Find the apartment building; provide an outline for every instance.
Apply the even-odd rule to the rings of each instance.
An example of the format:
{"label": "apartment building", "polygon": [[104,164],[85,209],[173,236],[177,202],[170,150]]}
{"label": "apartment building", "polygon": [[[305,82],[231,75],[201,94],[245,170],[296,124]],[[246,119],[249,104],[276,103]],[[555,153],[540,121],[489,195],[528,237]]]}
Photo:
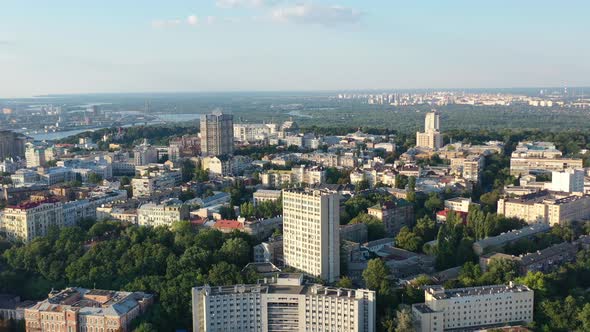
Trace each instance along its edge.
{"label": "apartment building", "polygon": [[26,138],[16,133],[10,131],[6,131],[2,130],[0,133],[0,161],[4,160],[8,158],[25,157],[25,144]]}
{"label": "apartment building", "polygon": [[555,158],[549,159],[545,158],[517,157],[518,158],[512,157],[510,161],[510,175],[517,176],[526,175],[530,173],[557,172],[561,172],[567,169],[572,168],[576,169],[583,168],[583,159],[563,158]]}
{"label": "apartment building", "polygon": [[193,331],[197,332],[214,331],[322,331],[345,332],[375,332],[376,295],[374,291],[362,289],[345,289],[313,284],[305,284],[301,274],[278,273],[277,277],[261,280],[257,285],[238,285],[213,287],[209,286],[197,287],[192,289]]}
{"label": "apartment building", "polygon": [[140,292],[130,292],[77,288],[68,288],[61,291],[50,293],[47,299],[36,304],[29,308],[25,309],[25,319],[26,331],[30,332],[45,331],[84,332],[109,332],[130,331],[131,323],[134,319],[142,315],[153,302],[153,295]]}
{"label": "apartment building", "polygon": [[258,189],[257,191],[253,193],[253,200],[254,206],[256,206],[265,201],[277,201],[282,198],[281,197],[282,193],[281,190],[276,190]]}
{"label": "apartment building", "polygon": [[506,285],[498,285],[453,289],[446,290],[443,286],[429,286],[425,291],[425,303],[411,305],[418,332],[431,332],[453,330],[473,330],[481,328],[500,326],[510,324],[529,323],[533,321],[534,292],[526,286],[510,283]]}
{"label": "apartment building", "polygon": [[443,144],[442,135],[440,131],[440,116],[438,112],[434,111],[433,112],[427,113],[425,119],[425,132],[416,132],[416,148],[424,148],[433,150],[437,150],[442,148]]}
{"label": "apartment building", "polygon": [[188,206],[184,204],[179,199],[169,199],[162,202],[161,204],[149,203],[141,205],[137,210],[137,217],[138,225],[154,227],[160,226],[171,227],[174,222],[190,219]]}
{"label": "apartment building", "polygon": [[228,155],[221,155],[219,156],[206,156],[201,159],[201,168],[208,171],[210,175],[225,176],[229,176],[234,174],[232,158]]}
{"label": "apartment building", "polygon": [[299,167],[294,167],[289,171],[274,170],[265,172],[261,174],[262,185],[267,188],[280,188],[285,185],[294,185],[307,184],[309,185],[326,183],[326,173],[322,168],[316,167],[309,167],[301,166]]}
{"label": "apartment building", "polygon": [[25,242],[30,242],[35,238],[41,236],[45,236],[50,228],[54,226],[60,228],[65,226],[64,221],[63,204],[59,201],[55,199],[47,199],[42,201],[32,202],[26,202],[16,205],[8,206],[4,211],[1,226],[9,240],[19,240]]}
{"label": "apartment building", "polygon": [[278,125],[274,123],[263,124],[257,123],[259,124],[233,124],[233,131],[234,139],[241,142],[256,142],[265,140],[268,136],[272,135],[276,135],[278,132]]}
{"label": "apartment building", "polygon": [[584,169],[569,169],[559,172],[552,172],[551,190],[556,191],[566,192],[573,193],[584,193],[584,182],[585,174]]}
{"label": "apartment building", "polygon": [[156,174],[132,179],[131,184],[133,192],[133,197],[148,197],[158,191],[166,190],[172,188],[176,186],[181,182],[182,178],[181,172],[173,171],[163,171]]}
{"label": "apartment building", "polygon": [[372,207],[368,208],[368,214],[373,216],[382,221],[386,229],[387,235],[393,237],[398,234],[402,227],[407,226],[409,227],[413,225],[415,220],[414,209],[413,204],[399,198],[398,200],[385,202],[382,204],[378,204]]}
{"label": "apartment building", "polygon": [[323,279],[329,282],[335,282],[340,277],[340,250],[339,227],[340,217],[339,194],[324,190],[302,189],[283,190],[283,236],[285,264],[306,273]]}
{"label": "apartment building", "polygon": [[205,114],[201,115],[200,123],[201,143],[201,152],[203,156],[220,155],[228,154],[229,155],[233,154],[234,148],[234,138],[233,115],[225,114],[217,111],[211,114]]}
{"label": "apartment building", "polygon": [[530,223],[545,223],[550,225],[561,224],[571,221],[578,221],[590,218],[590,195],[576,194],[572,194],[565,192],[558,192],[543,190],[538,192],[522,196],[518,198],[505,198],[499,199],[498,204],[497,213],[505,215],[507,217],[515,217],[520,218]]}

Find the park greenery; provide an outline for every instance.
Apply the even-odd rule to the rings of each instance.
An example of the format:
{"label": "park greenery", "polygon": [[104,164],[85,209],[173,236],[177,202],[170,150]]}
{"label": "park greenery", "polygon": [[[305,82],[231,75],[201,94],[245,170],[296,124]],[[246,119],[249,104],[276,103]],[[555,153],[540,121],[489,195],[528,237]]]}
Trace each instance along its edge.
{"label": "park greenery", "polygon": [[25,299],[44,299],[51,289],[59,289],[70,286],[131,291],[145,291],[157,295],[157,302],[145,317],[146,322],[159,331],[191,326],[190,301],[191,287],[203,285],[229,285],[237,283],[256,283],[257,275],[249,271],[243,272],[243,268],[250,260],[254,240],[247,235],[239,232],[225,234],[213,229],[196,230],[187,222],[177,222],[171,229],[160,227],[155,228],[132,226],[106,221],[88,225],[83,228],[75,227],[51,230],[48,236],[38,238],[27,244],[12,247],[2,246],[0,250],[0,291],[20,294]]}

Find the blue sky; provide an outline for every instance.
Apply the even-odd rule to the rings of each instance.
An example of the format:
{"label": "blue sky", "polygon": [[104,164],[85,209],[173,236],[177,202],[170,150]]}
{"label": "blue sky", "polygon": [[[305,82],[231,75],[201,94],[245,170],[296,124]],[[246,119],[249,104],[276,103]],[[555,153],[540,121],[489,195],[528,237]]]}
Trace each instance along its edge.
{"label": "blue sky", "polygon": [[83,1],[78,0],[26,1],[0,0],[0,98],[50,93],[182,91],[387,89],[412,88],[559,86],[590,86],[590,1],[498,0],[491,1],[419,0],[191,0],[121,0]]}

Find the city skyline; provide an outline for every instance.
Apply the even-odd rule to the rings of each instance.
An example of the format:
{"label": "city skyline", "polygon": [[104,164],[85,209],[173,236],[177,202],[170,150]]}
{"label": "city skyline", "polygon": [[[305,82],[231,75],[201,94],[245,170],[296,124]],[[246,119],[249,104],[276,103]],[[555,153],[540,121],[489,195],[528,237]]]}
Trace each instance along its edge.
{"label": "city skyline", "polygon": [[63,94],[124,92],[348,90],[369,89],[543,87],[554,86],[588,86],[590,48],[579,41],[590,29],[583,16],[590,4],[576,0],[558,8],[547,1],[499,2],[484,4],[465,1],[404,3],[380,1],[322,0],[311,1],[231,0],[177,1],[170,3],[145,2],[142,7],[110,1],[82,5],[74,1],[60,0],[31,7],[18,3],[5,3],[0,18],[0,70],[6,78],[0,86],[0,97],[20,97],[43,94]]}

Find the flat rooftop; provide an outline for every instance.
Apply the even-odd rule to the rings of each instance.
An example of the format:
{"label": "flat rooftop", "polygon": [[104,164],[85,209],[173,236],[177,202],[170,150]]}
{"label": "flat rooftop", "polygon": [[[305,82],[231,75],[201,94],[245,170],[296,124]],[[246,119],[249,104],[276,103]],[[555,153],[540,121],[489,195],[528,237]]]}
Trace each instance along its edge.
{"label": "flat rooftop", "polygon": [[452,289],[446,290],[444,287],[436,286],[429,288],[426,291],[432,295],[435,299],[440,300],[444,299],[466,297],[505,293],[510,293],[527,292],[531,291],[526,285],[513,285],[495,285],[475,287]]}

